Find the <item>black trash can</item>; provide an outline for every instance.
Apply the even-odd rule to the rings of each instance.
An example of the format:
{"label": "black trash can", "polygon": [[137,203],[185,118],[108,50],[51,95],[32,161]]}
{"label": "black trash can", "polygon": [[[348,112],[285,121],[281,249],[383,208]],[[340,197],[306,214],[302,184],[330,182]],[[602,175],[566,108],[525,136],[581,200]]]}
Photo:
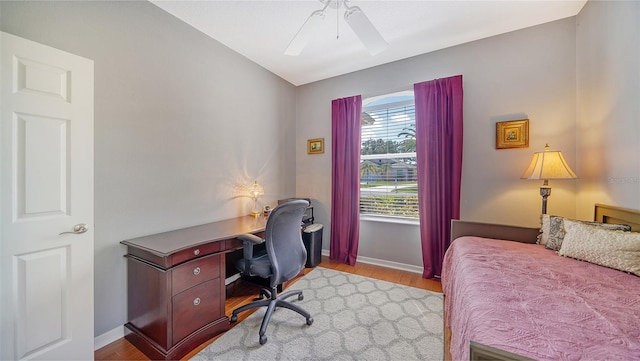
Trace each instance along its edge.
{"label": "black trash can", "polygon": [[322,242],[323,226],[322,224],[319,224],[311,224],[305,227],[302,234],[303,242],[307,252],[307,258],[305,266],[309,268],[317,266],[321,261]]}

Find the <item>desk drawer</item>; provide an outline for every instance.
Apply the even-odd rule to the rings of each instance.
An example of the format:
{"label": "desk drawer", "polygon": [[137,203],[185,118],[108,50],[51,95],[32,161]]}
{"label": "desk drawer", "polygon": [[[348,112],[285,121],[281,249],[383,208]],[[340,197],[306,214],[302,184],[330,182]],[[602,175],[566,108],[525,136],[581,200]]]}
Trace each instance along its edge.
{"label": "desk drawer", "polygon": [[221,242],[212,242],[207,244],[203,244],[199,246],[189,248],[176,253],[170,256],[168,267],[179,264],[183,262],[217,252],[221,251]]}
{"label": "desk drawer", "polygon": [[191,288],[173,297],[172,301],[173,305],[173,313],[172,317],[173,331],[173,345],[200,328],[222,317],[221,304],[225,301],[221,294],[220,279],[213,279]]}
{"label": "desk drawer", "polygon": [[219,278],[221,273],[221,254],[214,254],[209,256],[204,257],[193,260],[175,267],[172,271],[172,295],[176,295],[181,292],[196,285],[211,279]]}

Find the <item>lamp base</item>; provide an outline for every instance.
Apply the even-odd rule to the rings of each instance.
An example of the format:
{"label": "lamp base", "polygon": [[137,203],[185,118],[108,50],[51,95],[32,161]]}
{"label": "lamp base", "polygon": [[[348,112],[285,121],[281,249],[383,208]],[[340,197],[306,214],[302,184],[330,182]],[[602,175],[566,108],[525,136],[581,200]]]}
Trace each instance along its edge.
{"label": "lamp base", "polygon": [[542,198],[542,214],[547,214],[547,198],[550,196],[551,192],[551,188],[547,187],[541,187],[540,190],[540,194]]}
{"label": "lamp base", "polygon": [[251,216],[256,217],[260,216],[261,214],[261,212],[256,210],[252,210],[250,214]]}
{"label": "lamp base", "polygon": [[256,217],[258,217],[261,213],[261,212],[258,207],[257,198],[258,197],[254,197],[253,200],[253,206],[250,215]]}

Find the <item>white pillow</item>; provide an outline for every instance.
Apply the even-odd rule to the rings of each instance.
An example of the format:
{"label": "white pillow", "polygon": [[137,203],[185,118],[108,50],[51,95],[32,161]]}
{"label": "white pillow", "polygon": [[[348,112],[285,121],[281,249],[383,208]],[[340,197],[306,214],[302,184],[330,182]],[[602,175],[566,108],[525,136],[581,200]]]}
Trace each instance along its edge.
{"label": "white pillow", "polygon": [[[537,243],[545,246],[545,248],[557,251],[560,249],[563,241],[565,230],[564,232],[563,222],[566,218],[560,216],[548,215],[545,214],[541,216],[541,226],[540,233],[538,236]],[[568,220],[591,225],[610,230],[615,230],[630,231],[632,227],[622,224],[613,224],[589,221],[568,219]]]}
{"label": "white pillow", "polygon": [[586,224],[564,219],[564,225],[565,233],[563,242],[558,254],[562,256],[573,258],[631,273],[640,276],[640,233],[636,232],[627,232],[616,230],[609,230]]}

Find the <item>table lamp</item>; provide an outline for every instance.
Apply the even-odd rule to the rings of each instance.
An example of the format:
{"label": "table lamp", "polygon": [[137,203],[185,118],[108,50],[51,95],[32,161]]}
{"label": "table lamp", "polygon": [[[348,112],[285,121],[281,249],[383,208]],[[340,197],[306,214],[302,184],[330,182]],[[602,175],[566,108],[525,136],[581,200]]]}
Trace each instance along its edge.
{"label": "table lamp", "polygon": [[249,187],[249,195],[253,200],[254,201],[253,208],[250,215],[257,216],[261,213],[257,206],[257,201],[260,196],[264,194],[264,190],[262,186],[257,183],[257,181],[253,181],[255,182]]}
{"label": "table lamp", "polygon": [[520,179],[543,180],[543,185],[540,189],[540,194],[542,197],[542,214],[546,214],[547,210],[547,199],[551,193],[551,189],[548,185],[548,179],[576,179],[577,176],[569,166],[560,151],[550,151],[548,143],[545,147],[544,152],[535,152],[529,165]]}

